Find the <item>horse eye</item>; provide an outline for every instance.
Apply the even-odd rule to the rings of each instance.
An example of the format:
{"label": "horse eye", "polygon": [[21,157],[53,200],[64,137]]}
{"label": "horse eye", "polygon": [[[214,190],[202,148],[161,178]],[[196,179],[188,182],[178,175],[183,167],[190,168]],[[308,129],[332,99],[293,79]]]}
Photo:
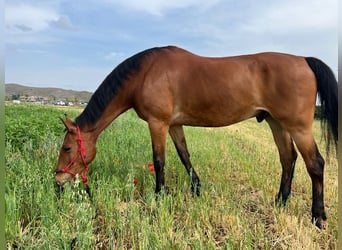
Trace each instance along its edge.
{"label": "horse eye", "polygon": [[71,151],[71,147],[66,147],[62,149],[67,153],[69,153]]}

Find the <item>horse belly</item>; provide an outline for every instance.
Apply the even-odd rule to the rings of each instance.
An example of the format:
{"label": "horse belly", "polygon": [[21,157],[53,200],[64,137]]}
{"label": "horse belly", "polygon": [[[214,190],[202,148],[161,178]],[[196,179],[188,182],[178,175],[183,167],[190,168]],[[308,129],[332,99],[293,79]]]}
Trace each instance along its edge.
{"label": "horse belly", "polygon": [[190,126],[213,127],[218,127],[227,126],[250,118],[254,116],[258,111],[255,107],[251,106],[241,106],[237,108],[227,107],[221,105],[216,107],[214,106],[198,109],[194,108],[192,109],[186,108],[188,109],[175,108],[171,121],[171,125],[185,125]]}

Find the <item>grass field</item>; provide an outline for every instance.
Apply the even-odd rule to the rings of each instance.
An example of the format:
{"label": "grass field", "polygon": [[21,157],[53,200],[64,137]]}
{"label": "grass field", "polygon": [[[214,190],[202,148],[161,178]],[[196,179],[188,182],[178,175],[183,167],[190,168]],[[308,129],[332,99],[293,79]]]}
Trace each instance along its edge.
{"label": "grass field", "polygon": [[[203,128],[185,128],[191,159],[202,183],[201,196],[193,198],[190,192],[189,179],[169,138],[166,157],[166,182],[171,194],[163,194],[157,200],[154,194],[154,174],[146,167],[152,158],[150,139],[146,123],[137,118],[134,112],[130,111],[121,116],[104,131],[97,144],[97,157],[90,166],[89,181],[93,196],[91,203],[78,181],[73,189],[68,185],[58,200],[54,191],[54,171],[63,137],[63,124],[58,120],[66,112],[74,119],[82,109],[63,109],[41,106],[5,105],[6,144],[5,150],[6,174],[5,192],[6,212],[6,240],[8,249],[282,249],[336,249],[338,233],[337,224],[337,160],[332,157],[326,160],[325,177],[325,201],[328,218],[327,229],[320,231],[311,224],[311,181],[301,158],[297,162],[291,195],[286,207],[280,208],[274,206],[273,202],[279,187],[281,170],[277,151],[267,124],[250,120],[230,127],[213,129]],[[321,139],[319,122],[314,123],[316,138],[324,157],[324,143]],[[134,179],[138,181],[137,185],[133,185]]]}

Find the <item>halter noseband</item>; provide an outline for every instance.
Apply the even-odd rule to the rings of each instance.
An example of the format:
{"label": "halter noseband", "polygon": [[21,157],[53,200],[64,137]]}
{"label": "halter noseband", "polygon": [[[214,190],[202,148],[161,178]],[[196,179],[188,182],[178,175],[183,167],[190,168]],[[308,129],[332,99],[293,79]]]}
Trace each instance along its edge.
{"label": "halter noseband", "polygon": [[78,139],[77,137],[78,146],[78,150],[77,154],[71,161],[67,166],[61,169],[56,171],[56,174],[61,173],[68,173],[74,177],[78,174],[70,170],[70,167],[76,162],[79,157],[81,157],[83,163],[84,169],[84,174],[80,176],[84,184],[84,185],[88,186],[87,173],[89,168],[85,160],[86,154],[86,149],[85,149],[83,140],[81,136],[81,132],[79,127],[77,124],[77,133]]}

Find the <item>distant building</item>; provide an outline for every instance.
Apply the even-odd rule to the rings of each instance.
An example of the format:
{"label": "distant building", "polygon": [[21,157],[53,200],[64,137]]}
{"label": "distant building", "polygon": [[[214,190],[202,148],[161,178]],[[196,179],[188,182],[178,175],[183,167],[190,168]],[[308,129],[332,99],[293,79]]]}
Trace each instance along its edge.
{"label": "distant building", "polygon": [[58,100],[53,104],[61,106],[66,106],[66,102],[62,100]]}

